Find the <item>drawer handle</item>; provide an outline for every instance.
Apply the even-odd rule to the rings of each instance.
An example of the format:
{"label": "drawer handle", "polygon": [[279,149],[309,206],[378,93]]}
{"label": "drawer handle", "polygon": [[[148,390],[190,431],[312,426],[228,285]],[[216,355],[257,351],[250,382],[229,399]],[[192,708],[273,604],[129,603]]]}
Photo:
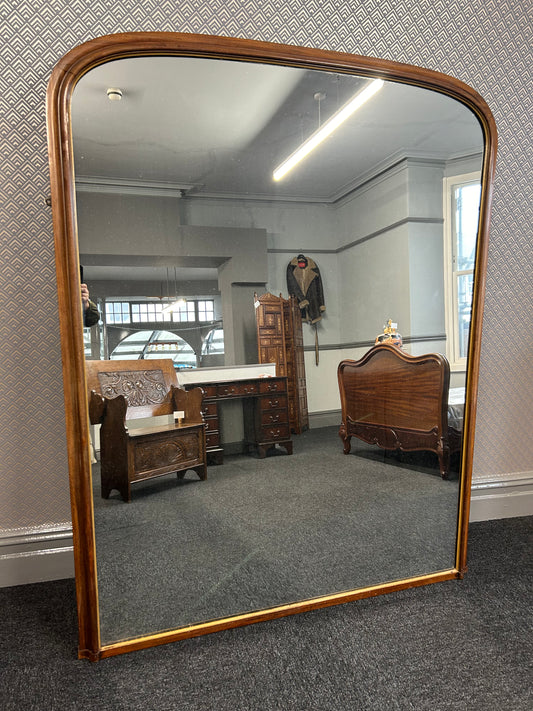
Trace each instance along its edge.
{"label": "drawer handle", "polygon": [[274,423],[279,422],[280,417],[279,413],[278,415],[270,415],[270,419],[271,423]]}
{"label": "drawer handle", "polygon": [[237,391],[235,387],[227,387],[222,390],[222,395],[231,395],[236,393]]}
{"label": "drawer handle", "polygon": [[269,406],[272,407],[278,407],[279,405],[279,400],[269,400]]}

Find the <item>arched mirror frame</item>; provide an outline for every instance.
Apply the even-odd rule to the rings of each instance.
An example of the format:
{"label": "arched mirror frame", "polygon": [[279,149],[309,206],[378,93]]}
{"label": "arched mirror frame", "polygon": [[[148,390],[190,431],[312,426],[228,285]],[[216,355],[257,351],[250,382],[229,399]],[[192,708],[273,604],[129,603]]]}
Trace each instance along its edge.
{"label": "arched mirror frame", "polygon": [[[79,657],[93,660],[194,636],[416,586],[463,577],[465,573],[475,420],[490,212],[497,140],[495,123],[487,104],[473,89],[456,79],[434,71],[384,60],[329,51],[212,36],[157,32],[109,35],[88,42],[72,50],[61,59],[53,71],[47,94],[47,119],[52,201],[62,350],[68,460],[70,479],[79,633]],[[167,55],[233,59],[356,74],[367,77],[379,77],[437,91],[460,101],[473,111],[481,125],[485,143],[482,173],[482,187],[470,334],[455,568],[234,616],[105,645],[100,642],[98,615],[98,598],[87,404],[81,309],[77,308],[80,288],[70,104],[75,84],[88,71],[101,63],[122,58],[148,55]]]}

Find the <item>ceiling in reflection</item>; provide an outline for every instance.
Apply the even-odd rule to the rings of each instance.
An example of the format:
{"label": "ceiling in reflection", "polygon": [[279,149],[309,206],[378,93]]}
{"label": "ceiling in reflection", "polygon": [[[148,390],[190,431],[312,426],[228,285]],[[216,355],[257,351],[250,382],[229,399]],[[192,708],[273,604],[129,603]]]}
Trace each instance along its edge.
{"label": "ceiling in reflection", "polygon": [[[76,179],[79,186],[86,182],[174,186],[186,196],[272,199],[333,202],[406,156],[447,160],[481,152],[481,128],[469,110],[447,96],[419,88],[390,82],[282,181],[274,183],[271,171],[369,80],[347,75],[248,63],[172,57],[149,57],[118,60],[95,68],[82,78],[75,89],[72,108]],[[122,101],[110,101],[106,93],[109,87],[122,89]]]}

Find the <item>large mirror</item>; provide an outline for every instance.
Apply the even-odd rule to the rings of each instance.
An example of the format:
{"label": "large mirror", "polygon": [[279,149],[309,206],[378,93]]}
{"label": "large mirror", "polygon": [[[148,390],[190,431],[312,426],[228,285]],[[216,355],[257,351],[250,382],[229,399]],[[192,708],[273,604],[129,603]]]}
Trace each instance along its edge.
{"label": "large mirror", "polygon": [[[94,660],[121,652],[416,585],[462,577],[466,569],[467,529],[489,209],[496,140],[493,120],[485,103],[473,90],[450,77],[390,62],[292,47],[192,35],[143,33],[103,37],[73,50],[56,67],[48,91],[48,125],[66,399],[81,655]],[[130,455],[106,431],[119,377],[136,372],[152,378],[161,359],[171,364],[168,377],[189,393],[202,386],[203,415],[198,442],[207,430],[207,449],[196,452],[202,464],[182,471],[161,466],[157,477],[132,473],[124,491],[107,471],[121,468]],[[412,406],[425,416],[439,386],[435,446],[405,445],[405,423],[384,422],[385,439],[346,427],[352,398],[377,403],[393,400],[401,417]],[[184,424],[178,412],[147,411],[130,399],[124,438],[148,437]],[[341,360],[366,364],[374,378],[342,389]],[[100,313],[98,323],[85,324],[79,287],[83,280]],[[437,385],[416,385],[428,354],[441,370]],[[272,309],[280,308],[284,349],[271,341]],[[401,370],[377,373],[377,354],[383,355]],[[282,175],[275,172],[303,146],[308,151]]]}

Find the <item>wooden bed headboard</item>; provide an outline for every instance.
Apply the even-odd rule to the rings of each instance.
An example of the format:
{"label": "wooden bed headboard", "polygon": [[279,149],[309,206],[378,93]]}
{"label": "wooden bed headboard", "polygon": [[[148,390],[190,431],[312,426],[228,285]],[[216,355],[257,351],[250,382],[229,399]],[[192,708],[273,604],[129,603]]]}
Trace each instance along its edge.
{"label": "wooden bed headboard", "polygon": [[448,360],[441,354],[433,353],[412,357],[392,345],[382,344],[372,348],[359,360],[342,360],[338,367],[338,377],[342,414],[342,422],[339,433],[344,445],[345,454],[350,452],[350,439],[352,435],[387,449],[399,449],[404,451],[423,450],[435,451],[439,457],[441,474],[447,477],[449,465],[448,421],[447,417],[450,370]]}

